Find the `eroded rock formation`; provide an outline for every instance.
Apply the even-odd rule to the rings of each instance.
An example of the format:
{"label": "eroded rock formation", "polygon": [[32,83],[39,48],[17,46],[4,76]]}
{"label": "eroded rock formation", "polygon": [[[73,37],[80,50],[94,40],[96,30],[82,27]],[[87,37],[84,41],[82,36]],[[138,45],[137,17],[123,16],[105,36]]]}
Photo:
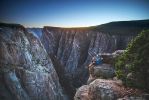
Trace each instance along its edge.
{"label": "eroded rock formation", "polygon": [[0,95],[1,99],[6,100],[35,100],[66,100],[66,99],[61,86],[59,82],[59,79],[51,61],[44,47],[41,43],[39,39],[38,39],[32,34],[27,32],[25,28],[23,26],[19,25],[15,25],[1,24],[0,27],[0,81]]}
{"label": "eroded rock formation", "polygon": [[57,58],[57,59],[63,67],[65,76],[72,82],[72,87],[74,88],[78,87],[82,85],[82,83],[86,83],[86,82],[88,78],[88,69],[85,67],[88,66],[91,61],[92,57],[96,55],[97,53],[101,53],[106,52],[104,53],[111,52],[112,52],[118,49],[122,49],[126,47],[128,43],[134,36],[132,35],[113,35],[106,33],[104,33],[90,29],[86,28],[68,28],[48,27],[44,27],[43,29],[43,33],[41,39],[41,40],[47,51],[50,56],[53,57],[53,56]]}

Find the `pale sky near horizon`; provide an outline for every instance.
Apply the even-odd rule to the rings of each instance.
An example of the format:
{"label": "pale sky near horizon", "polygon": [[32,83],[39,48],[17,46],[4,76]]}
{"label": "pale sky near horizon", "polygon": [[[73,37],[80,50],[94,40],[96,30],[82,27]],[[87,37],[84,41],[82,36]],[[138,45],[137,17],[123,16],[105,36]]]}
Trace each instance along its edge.
{"label": "pale sky near horizon", "polygon": [[27,27],[39,27],[48,26],[67,27],[81,27],[98,25],[109,22],[114,21],[119,21],[136,20],[149,19],[149,0],[1,0],[0,3],[0,22],[14,23],[18,23],[23,25]]}

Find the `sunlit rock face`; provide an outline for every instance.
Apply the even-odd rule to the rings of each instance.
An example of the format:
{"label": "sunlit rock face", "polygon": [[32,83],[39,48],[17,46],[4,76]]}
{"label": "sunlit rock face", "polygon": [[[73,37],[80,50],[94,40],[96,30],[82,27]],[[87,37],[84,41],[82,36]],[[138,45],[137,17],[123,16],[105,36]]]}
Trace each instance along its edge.
{"label": "sunlit rock face", "polygon": [[24,26],[18,25],[13,25],[1,24],[0,27],[0,98],[4,100],[33,100],[66,100],[66,99],[62,91],[62,88],[59,82],[59,79],[51,61],[46,51],[41,43],[39,39],[38,39],[32,34],[27,32],[25,28],[22,27]]}
{"label": "sunlit rock face", "polygon": [[108,33],[103,33],[99,31],[94,30],[87,28],[66,28],[48,27],[44,27],[43,29],[43,33],[41,37],[41,40],[47,51],[49,55],[53,55],[58,59],[65,70],[65,75],[71,79],[74,87],[79,87],[81,84],[86,82],[88,78],[88,69],[85,67],[88,66],[90,64],[92,57],[96,55],[98,53],[110,53],[118,49],[124,49],[133,37],[133,35],[120,35],[118,34],[112,35]]}

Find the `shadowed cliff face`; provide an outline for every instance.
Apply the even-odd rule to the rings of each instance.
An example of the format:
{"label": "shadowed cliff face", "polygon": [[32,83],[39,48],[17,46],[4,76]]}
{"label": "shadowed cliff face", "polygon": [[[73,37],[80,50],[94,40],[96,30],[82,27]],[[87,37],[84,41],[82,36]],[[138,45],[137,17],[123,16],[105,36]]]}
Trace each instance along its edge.
{"label": "shadowed cliff face", "polygon": [[61,85],[59,83],[59,79],[51,61],[46,51],[40,41],[32,34],[27,32],[26,29],[19,25],[5,25],[1,25],[0,28],[0,95],[1,99],[5,100],[15,100],[13,99],[22,100],[28,100],[32,99],[37,100],[61,100],[65,99],[65,97],[62,91]]}
{"label": "shadowed cliff face", "polygon": [[84,68],[91,62],[91,58],[97,54],[98,53],[108,52],[112,52],[118,49],[124,49],[127,45],[130,40],[135,36],[131,35],[111,35],[107,33],[102,33],[99,31],[97,31],[89,29],[70,29],[62,28],[48,27],[44,27],[43,29],[43,33],[41,39],[41,40],[47,51],[49,55],[55,56],[63,67],[64,71],[66,77],[69,78],[72,82],[71,84],[73,88],[79,87],[82,83],[85,83],[88,77],[88,73],[87,68]]}
{"label": "shadowed cliff face", "polygon": [[118,49],[124,49],[127,45],[129,41],[133,38],[133,35],[110,35],[106,33],[102,33],[97,31],[94,31],[86,29],[68,29],[58,28],[46,27],[43,29],[43,33],[41,39],[41,40],[47,51],[49,55],[55,55],[60,61],[63,66],[65,66],[65,69],[66,73],[70,74],[76,74],[77,69],[81,68],[90,63],[91,57],[95,56],[98,53],[108,52],[112,52]]}

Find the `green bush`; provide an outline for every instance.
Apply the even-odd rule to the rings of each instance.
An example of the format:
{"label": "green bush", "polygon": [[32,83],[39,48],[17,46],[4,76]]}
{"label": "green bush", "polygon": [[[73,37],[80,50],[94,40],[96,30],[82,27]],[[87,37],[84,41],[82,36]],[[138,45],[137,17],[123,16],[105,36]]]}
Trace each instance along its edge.
{"label": "green bush", "polygon": [[118,58],[115,64],[116,70],[116,74],[118,78],[122,79],[123,82],[128,86],[140,88],[145,90],[149,91],[149,30],[145,30],[147,31],[142,31],[136,38],[132,40],[130,44],[128,46],[124,54],[119,57]]}

